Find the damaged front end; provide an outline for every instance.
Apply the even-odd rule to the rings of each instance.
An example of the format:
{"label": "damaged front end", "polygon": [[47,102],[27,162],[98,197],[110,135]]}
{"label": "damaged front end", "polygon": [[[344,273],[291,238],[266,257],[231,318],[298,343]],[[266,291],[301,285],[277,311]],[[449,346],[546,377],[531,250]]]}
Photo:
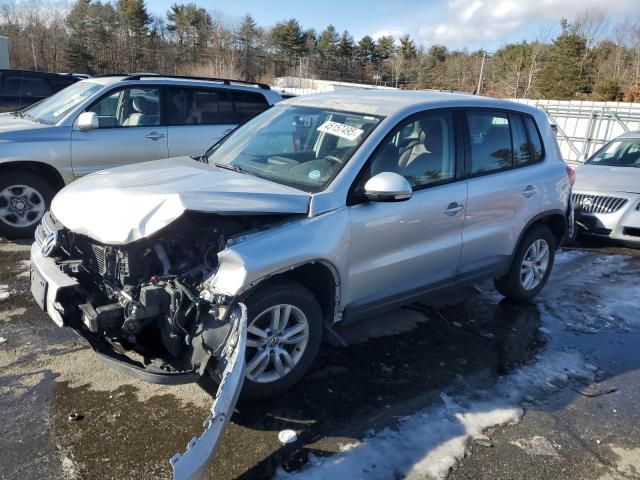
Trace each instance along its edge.
{"label": "damaged front end", "polygon": [[48,212],[38,228],[32,251],[31,287],[34,298],[57,324],[72,328],[89,343],[98,356],[120,371],[152,383],[173,384],[195,382],[204,374],[212,375],[219,383],[219,389],[202,437],[191,441],[186,452],[170,459],[176,478],[199,478],[232,412],[244,379],[244,355],[246,340],[246,310],[237,298],[214,294],[202,285],[214,275],[218,266],[218,255],[230,236],[260,228],[270,219],[234,218],[188,212],[175,222],[151,237],[123,245],[105,245],[66,229]]}
{"label": "damaged front end", "polygon": [[[115,368],[150,382],[165,384],[187,383],[196,381],[224,347],[232,330],[229,315],[235,299],[221,296],[202,298],[202,283],[217,271],[217,253],[224,248],[225,231],[242,230],[245,226],[234,220],[220,218],[203,226],[204,216],[186,215],[153,237],[119,246],[103,245],[83,235],[77,235],[61,226],[49,212],[36,232],[36,246],[40,246],[40,255],[58,268],[61,273],[75,281],[72,287],[59,289],[52,305],[65,325],[72,328],[88,341],[95,351]],[[33,295],[46,308],[41,289],[34,288]]]}

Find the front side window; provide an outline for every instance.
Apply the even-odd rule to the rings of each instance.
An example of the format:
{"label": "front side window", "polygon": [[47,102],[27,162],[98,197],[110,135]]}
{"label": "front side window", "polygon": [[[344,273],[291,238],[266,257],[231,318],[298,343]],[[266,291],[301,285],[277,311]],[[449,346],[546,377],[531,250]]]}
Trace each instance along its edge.
{"label": "front side window", "polygon": [[438,182],[449,180],[455,178],[455,146],[453,120],[453,114],[449,112],[429,112],[418,116],[398,126],[389,139],[378,150],[370,162],[370,177],[385,171],[397,173],[405,177],[414,189]]}
{"label": "front side window", "polygon": [[205,156],[209,164],[236,170],[311,193],[323,190],[346,163],[362,142],[380,122],[380,117],[321,108],[294,106],[277,106],[260,114],[243,125],[209,150]]}
{"label": "front side window", "polygon": [[86,81],[82,81],[74,84],[60,91],[48,98],[34,105],[20,111],[20,115],[33,121],[40,123],[51,125],[56,124],[79,105],[91,97],[104,87],[102,85]]}
{"label": "front side window", "polygon": [[97,114],[100,128],[134,127],[143,126],[155,126],[160,124],[160,94],[158,88],[133,87],[120,89],[105,96],[87,110]]}
{"label": "front side window", "polygon": [[513,158],[509,120],[507,115],[499,112],[472,111],[467,113],[467,117],[471,150],[471,174],[477,174],[484,173],[512,166]]}
{"label": "front side window", "polygon": [[225,125],[237,123],[235,116],[231,99],[228,91],[223,89],[202,89],[180,88],[172,88],[168,90],[167,111],[168,125]]}
{"label": "front side window", "polygon": [[590,165],[619,166],[617,167],[640,167],[640,139],[633,139],[617,139],[606,145],[590,158],[586,163]]}

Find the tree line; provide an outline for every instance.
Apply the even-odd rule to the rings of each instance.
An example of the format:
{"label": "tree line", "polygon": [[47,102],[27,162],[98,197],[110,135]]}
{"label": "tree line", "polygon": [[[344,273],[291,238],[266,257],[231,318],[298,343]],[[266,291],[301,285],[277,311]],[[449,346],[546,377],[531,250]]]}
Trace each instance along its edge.
{"label": "tree line", "polygon": [[0,0],[0,34],[9,37],[12,68],[99,74],[142,72],[212,76],[270,82],[276,77],[289,76],[376,84],[408,88],[428,88],[478,92],[491,96],[515,98],[584,99],[640,101],[640,24],[629,19],[616,23],[609,22],[602,11],[588,9],[572,19],[560,18],[560,28],[555,35],[542,31],[535,40],[504,45],[494,52],[451,49],[444,45],[419,46],[408,34],[398,38],[383,36],[375,39],[368,35],[356,40],[348,31],[339,32],[332,24],[319,32],[305,28],[294,18],[283,20],[270,27],[262,27],[248,14],[236,23],[192,3],[174,3],[164,15],[151,15],[143,0],[117,0],[113,3],[96,0],[77,0],[68,9],[39,0]]}

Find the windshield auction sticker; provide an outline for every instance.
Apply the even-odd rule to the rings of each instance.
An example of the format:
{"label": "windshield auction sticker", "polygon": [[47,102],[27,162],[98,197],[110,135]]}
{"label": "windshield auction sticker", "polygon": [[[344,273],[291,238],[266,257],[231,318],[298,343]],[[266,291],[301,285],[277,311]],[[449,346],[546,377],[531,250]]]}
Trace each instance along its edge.
{"label": "windshield auction sticker", "polygon": [[327,121],[317,128],[318,131],[326,133],[340,137],[351,141],[355,141],[364,131],[361,129],[340,123],[331,121]]}

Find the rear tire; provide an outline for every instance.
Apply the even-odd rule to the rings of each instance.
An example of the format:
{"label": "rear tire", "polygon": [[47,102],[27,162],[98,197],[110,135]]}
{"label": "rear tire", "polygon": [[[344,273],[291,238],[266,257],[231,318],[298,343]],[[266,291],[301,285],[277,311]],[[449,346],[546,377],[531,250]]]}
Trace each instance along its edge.
{"label": "rear tire", "polygon": [[527,302],[533,299],[542,289],[545,285],[552,270],[555,258],[556,240],[551,231],[545,225],[536,225],[526,233],[518,246],[509,271],[503,276],[494,280],[494,284],[499,293],[509,299],[521,302]]}
{"label": "rear tire", "polygon": [[[242,399],[260,399],[278,395],[290,388],[301,379],[310,367],[320,348],[323,332],[323,316],[319,303],[309,290],[298,283],[290,280],[276,280],[256,289],[246,300],[248,323],[248,344],[246,356],[247,364],[245,368],[246,375],[241,393]],[[259,375],[262,362],[256,362],[258,354],[264,355],[266,351],[269,359],[268,367]],[[278,363],[285,366],[286,372],[279,377],[276,366],[276,357],[279,357]],[[271,331],[274,314],[279,318],[280,325],[276,332]],[[267,331],[268,339],[255,334]],[[287,339],[287,332],[296,332]],[[289,319],[286,325],[282,326],[285,318]]]}
{"label": "rear tire", "polygon": [[9,239],[32,238],[35,230],[42,217],[50,205],[57,190],[51,184],[38,175],[27,171],[12,170],[0,173],[0,236]]}

